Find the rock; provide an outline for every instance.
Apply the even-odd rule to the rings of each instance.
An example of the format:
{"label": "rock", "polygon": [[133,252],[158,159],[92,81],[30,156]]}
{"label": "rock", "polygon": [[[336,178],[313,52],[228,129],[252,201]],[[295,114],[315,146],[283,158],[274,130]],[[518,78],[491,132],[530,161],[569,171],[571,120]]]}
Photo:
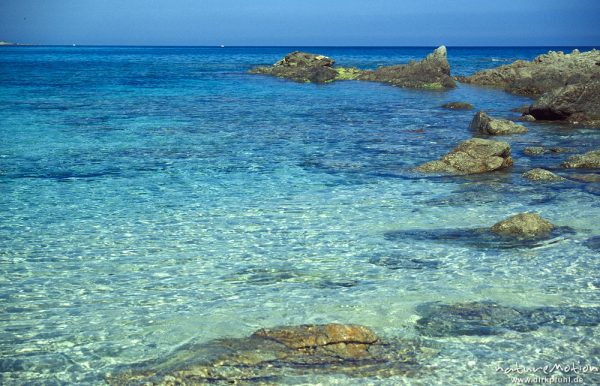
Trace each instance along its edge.
{"label": "rock", "polygon": [[496,234],[504,236],[521,237],[530,238],[544,235],[549,233],[556,227],[551,223],[535,213],[520,213],[497,223],[491,227],[491,231]]}
{"label": "rock", "polygon": [[335,61],[329,57],[296,51],[287,55],[272,66],[268,67],[258,67],[249,71],[254,74],[265,74],[288,79],[300,82],[306,82],[323,83],[332,81],[338,76],[338,72],[332,68]]}
{"label": "rock", "polygon": [[590,249],[596,251],[600,252],[600,236],[594,236],[585,241],[584,245]]}
{"label": "rock", "polygon": [[543,327],[580,326],[595,326],[600,324],[600,307],[546,307],[532,308],[504,306],[494,302],[487,301],[450,304],[432,303],[422,305],[417,308],[418,313],[422,316],[417,322],[417,330],[424,335],[439,337],[442,336],[477,335],[492,335],[504,333],[510,331],[524,332],[533,331]]}
{"label": "rock", "polygon": [[369,345],[377,342],[378,338],[371,330],[365,327],[357,325],[328,324],[326,325],[305,325],[286,327],[281,327],[274,329],[263,329],[254,333],[253,336],[271,339],[283,344],[288,347],[296,349],[330,345],[343,343],[348,344],[354,344]]}
{"label": "rock", "polygon": [[536,146],[532,147],[527,147],[523,150],[526,155],[533,156],[544,155],[542,154],[551,153],[558,154],[572,151],[573,150],[569,148],[559,147],[554,147],[548,148],[540,146]]}
{"label": "rock", "polygon": [[411,375],[419,368],[418,360],[425,355],[418,342],[403,340],[381,340],[369,328],[354,325],[328,324],[291,326],[260,330],[245,338],[220,339],[200,344],[191,343],[182,347],[166,359],[150,361],[119,370],[107,379],[110,385],[148,385],[179,384],[183,385],[220,383],[235,384],[282,384],[284,377],[333,373],[354,377],[388,377],[396,375]]}
{"label": "rock", "polygon": [[354,68],[333,67],[335,61],[325,56],[306,53],[296,51],[290,54],[270,67],[257,67],[249,71],[253,74],[265,74],[293,80],[299,82],[327,83],[337,80],[362,80],[388,83],[400,87],[430,89],[443,89],[455,87],[455,82],[450,76],[450,67],[447,59],[445,46],[441,46],[428,55],[424,60],[401,65],[379,67],[375,70],[361,70]]}
{"label": "rock", "polygon": [[577,124],[585,124],[591,126],[600,126],[600,80],[595,82],[573,84],[558,88],[544,94],[531,106],[530,112],[536,119],[545,120],[557,120]]}
{"label": "rock", "polygon": [[474,117],[470,125],[470,128],[489,135],[504,135],[525,133],[529,130],[523,126],[505,119],[494,119],[490,117],[483,111],[479,111]]}
{"label": "rock", "polygon": [[532,181],[545,182],[554,182],[565,181],[566,179],[551,172],[547,170],[540,168],[536,168],[524,173],[522,177]]}
{"label": "rock", "polygon": [[462,142],[449,153],[438,160],[428,162],[416,168],[417,171],[428,173],[445,173],[461,175],[468,174],[484,173],[504,169],[510,167],[513,163],[510,146],[508,143],[477,138],[475,138]]}
{"label": "rock", "polygon": [[569,157],[562,165],[563,167],[568,168],[600,168],[600,148],[586,153]]}
{"label": "rock", "polygon": [[391,66],[384,66],[380,67],[375,70],[366,70],[359,76],[359,80],[363,80],[388,83],[400,87],[428,89],[444,89],[457,87],[450,74],[450,67],[447,58],[447,52],[445,46],[440,46],[420,62],[410,62],[407,64]]}
{"label": "rock", "polygon": [[519,121],[528,122],[532,122],[536,121],[536,118],[533,116],[529,114],[525,114],[518,118]]}
{"label": "rock", "polygon": [[457,110],[471,110],[475,107],[469,103],[463,102],[450,102],[443,105],[442,106],[443,108]]}
{"label": "rock", "polygon": [[527,147],[524,149],[524,153],[527,155],[533,156],[542,155],[546,153],[547,151],[548,150],[543,147],[540,147],[537,146],[533,147]]}
{"label": "rock", "polygon": [[600,80],[600,67],[595,64],[600,58],[600,51],[592,50],[587,52],[566,54],[551,51],[546,54],[538,56],[531,62],[519,60],[511,64],[492,69],[484,70],[468,77],[461,77],[460,82],[496,87],[515,93],[534,97],[538,97],[546,93],[567,85],[588,83],[595,80]]}

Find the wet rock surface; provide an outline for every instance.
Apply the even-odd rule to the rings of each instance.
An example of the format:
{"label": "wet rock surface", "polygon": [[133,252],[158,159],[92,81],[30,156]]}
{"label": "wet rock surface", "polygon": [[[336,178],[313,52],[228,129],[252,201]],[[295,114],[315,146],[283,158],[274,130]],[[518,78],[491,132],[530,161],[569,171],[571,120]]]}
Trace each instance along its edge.
{"label": "wet rock surface", "polygon": [[521,237],[536,237],[542,235],[549,234],[556,227],[551,223],[544,219],[537,213],[521,213],[512,216],[495,224],[491,228],[491,232],[499,235]]}
{"label": "wet rock surface", "polygon": [[450,102],[440,106],[443,108],[454,110],[471,110],[475,107],[471,104],[466,102]]}
{"label": "wet rock surface", "polygon": [[462,142],[454,149],[439,160],[431,161],[424,164],[416,168],[417,171],[427,173],[443,173],[460,175],[467,174],[473,174],[489,172],[504,169],[512,166],[513,162],[511,155],[511,149],[509,143],[476,138]]}
{"label": "wet rock surface", "polygon": [[572,156],[567,159],[562,165],[563,167],[568,168],[600,168],[600,148],[586,153]]}
{"label": "wet rock surface", "polygon": [[202,344],[189,344],[176,351],[171,357],[161,361],[150,361],[109,376],[107,380],[112,385],[148,385],[181,384],[189,385],[245,383],[265,383],[278,384],[284,376],[331,373],[343,374],[353,377],[407,375],[413,374],[419,367],[418,357],[421,353],[420,345],[416,342],[403,340],[387,341],[380,340],[375,333],[366,327],[357,325],[326,324],[290,326],[259,330],[247,338],[229,339],[220,339]]}
{"label": "wet rock surface", "polygon": [[301,82],[327,83],[337,80],[359,80],[381,82],[401,87],[428,89],[445,89],[455,87],[455,82],[450,76],[450,68],[447,58],[446,48],[442,45],[421,61],[392,66],[383,66],[373,70],[361,70],[353,68],[333,67],[335,60],[322,55],[311,54],[297,51],[289,54],[284,58],[271,66],[260,66],[249,71],[253,74],[265,74]]}
{"label": "wet rock surface", "polygon": [[566,179],[550,171],[540,168],[536,168],[523,173],[523,178],[533,181],[540,182],[556,182],[565,181]]}
{"label": "wet rock surface", "polygon": [[576,326],[597,326],[600,322],[600,307],[549,307],[529,308],[504,306],[494,302],[483,301],[449,304],[431,303],[420,306],[417,310],[422,317],[417,321],[417,330],[424,335],[439,337],[444,336],[477,335],[491,335],[500,334],[510,331],[525,332],[532,331],[545,327]]}
{"label": "wet rock surface", "polygon": [[474,117],[470,124],[470,128],[479,132],[489,135],[505,135],[526,133],[529,130],[523,126],[506,119],[496,119],[492,118],[482,111],[479,111]]}

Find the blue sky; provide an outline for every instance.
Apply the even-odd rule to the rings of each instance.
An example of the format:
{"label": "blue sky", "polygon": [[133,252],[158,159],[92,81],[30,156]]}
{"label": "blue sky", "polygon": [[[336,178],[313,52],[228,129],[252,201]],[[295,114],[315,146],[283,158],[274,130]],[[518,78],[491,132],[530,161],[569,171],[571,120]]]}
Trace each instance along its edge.
{"label": "blue sky", "polygon": [[411,45],[573,45],[577,46],[600,45],[600,0],[459,0],[455,1],[433,0],[250,0],[244,1],[222,0],[0,0],[0,40],[37,44],[178,45],[388,45],[396,46]]}

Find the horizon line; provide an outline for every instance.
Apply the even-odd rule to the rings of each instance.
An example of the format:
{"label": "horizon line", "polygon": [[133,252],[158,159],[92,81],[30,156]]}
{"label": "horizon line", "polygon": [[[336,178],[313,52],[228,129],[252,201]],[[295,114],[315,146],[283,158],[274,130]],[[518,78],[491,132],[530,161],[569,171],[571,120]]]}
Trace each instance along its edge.
{"label": "horizon line", "polygon": [[582,47],[591,48],[600,47],[600,45],[585,45],[569,44],[547,45],[444,45],[446,44],[436,45],[306,45],[302,44],[280,45],[223,45],[219,44],[211,45],[163,45],[141,44],[79,44],[75,43],[71,44],[41,44],[19,43],[3,44],[0,47],[148,47],[179,48],[278,48],[301,47],[345,48],[427,48],[444,46],[448,48],[535,48],[558,47]]}

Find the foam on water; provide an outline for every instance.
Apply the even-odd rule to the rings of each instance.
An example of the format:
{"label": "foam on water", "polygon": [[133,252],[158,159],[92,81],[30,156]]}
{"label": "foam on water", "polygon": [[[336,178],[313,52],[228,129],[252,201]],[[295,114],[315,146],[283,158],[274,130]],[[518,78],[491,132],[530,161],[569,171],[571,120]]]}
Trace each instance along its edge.
{"label": "foam on water", "polygon": [[[536,166],[557,167],[569,153],[526,158],[523,147],[542,144],[587,150],[600,144],[600,131],[526,123],[530,133],[503,138],[511,143],[515,160],[514,170],[485,176],[452,178],[423,176],[412,172],[411,167],[439,156],[473,134],[468,128],[473,112],[440,109],[448,101],[466,101],[498,117],[516,117],[510,110],[529,101],[495,90],[464,86],[448,92],[405,90],[374,83],[342,82],[326,85],[299,84],[245,73],[254,65],[274,62],[292,48],[68,48],[18,47],[0,49],[0,334],[0,383],[102,384],[105,374],[120,366],[166,355],[186,341],[245,336],[260,328],[292,324],[336,322],[365,324],[384,336],[415,336],[416,306],[430,301],[456,302],[482,300],[521,306],[598,306],[598,253],[589,239],[600,234],[598,190],[588,183],[533,184],[521,178],[520,173]],[[339,376],[290,377],[288,383],[362,384],[502,384],[509,378],[494,371],[497,365],[567,362],[598,364],[598,327],[564,327],[486,337],[425,338],[440,351],[417,379],[349,379]],[[556,224],[574,229],[543,245],[499,248],[421,237],[389,237],[487,227],[515,212],[536,211]],[[430,49],[323,48],[319,52],[335,57],[340,65],[368,67],[422,58]],[[548,49],[449,49],[449,59],[456,75],[496,66],[490,59],[528,59]]]}

